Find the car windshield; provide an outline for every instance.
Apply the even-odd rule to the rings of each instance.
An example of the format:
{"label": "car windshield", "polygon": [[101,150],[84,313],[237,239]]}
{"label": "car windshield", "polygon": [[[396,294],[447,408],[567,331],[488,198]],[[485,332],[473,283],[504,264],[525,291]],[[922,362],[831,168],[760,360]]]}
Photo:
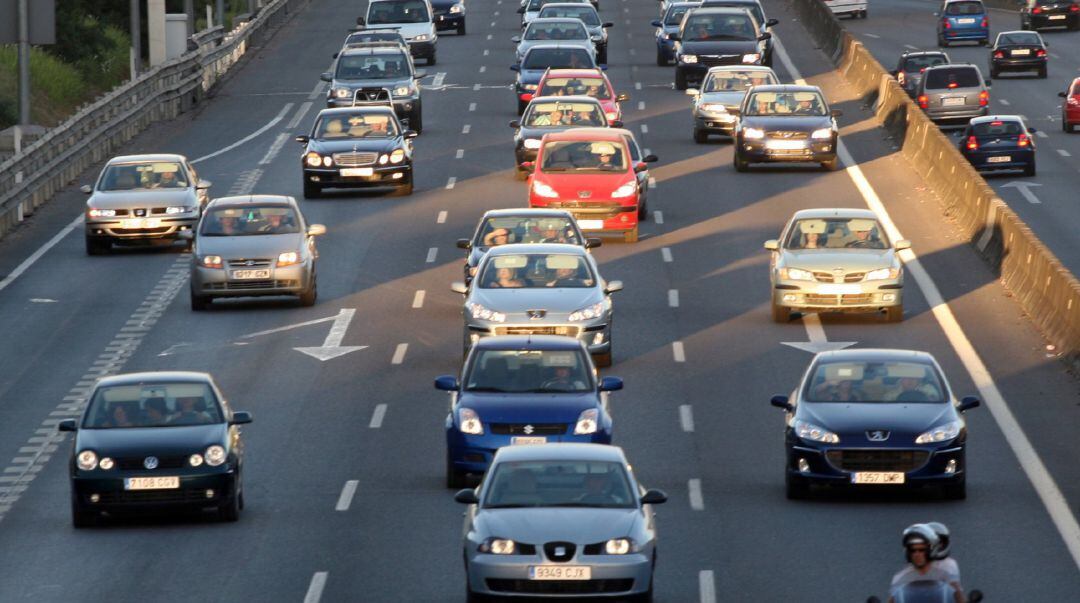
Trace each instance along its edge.
{"label": "car windshield", "polygon": [[582,47],[572,48],[533,48],[526,55],[522,63],[522,68],[532,70],[542,70],[550,68],[574,68],[578,69],[589,68],[595,68],[592,58],[588,51]]}
{"label": "car windshield", "polygon": [[298,220],[294,209],[285,205],[246,205],[242,207],[213,207],[204,216],[200,222],[199,236],[238,236],[261,235],[294,234],[300,232]]}
{"label": "car windshield", "polygon": [[402,54],[396,53],[381,53],[377,54],[362,54],[344,55],[339,58],[334,78],[341,80],[399,79],[410,76],[408,58]]}
{"label": "car windshield", "polygon": [[480,287],[484,289],[503,288],[590,288],[595,286],[596,281],[588,263],[582,256],[567,254],[538,254],[527,254],[501,255],[489,258],[485,263],[480,279]]}
{"label": "car windshield", "polygon": [[361,31],[349,35],[346,40],[345,45],[352,44],[356,44],[368,42],[397,42],[406,43],[400,33],[395,31],[375,32],[367,32]]}
{"label": "car windshield", "polygon": [[1042,40],[1038,34],[1031,32],[1016,32],[1014,33],[1003,34],[998,37],[997,45],[1031,45],[1042,46]]}
{"label": "car windshield", "polygon": [[749,16],[733,14],[715,15],[708,14],[702,15],[690,15],[683,26],[684,33],[682,37],[683,41],[711,41],[734,40],[748,41],[757,39],[753,21]]}
{"label": "car windshield", "polygon": [[979,15],[985,12],[981,2],[969,1],[964,2],[955,2],[947,4],[944,11],[946,15],[954,16],[969,15]]}
{"label": "car windshield", "polygon": [[981,87],[981,79],[977,70],[971,67],[945,67],[930,70],[926,73],[924,88],[931,89],[968,88]]}
{"label": "car windshield", "polygon": [[577,126],[584,127],[588,126],[601,127],[606,127],[605,115],[601,107],[595,103],[545,103],[535,103],[525,117],[524,122],[527,127],[554,127]]}
{"label": "car windshield", "polygon": [[396,23],[421,23],[431,21],[426,4],[423,0],[384,0],[370,4],[367,22],[370,25]]}
{"label": "car windshield", "polygon": [[[562,3],[575,2],[579,0],[530,0],[527,8],[527,12],[534,12],[539,11],[547,4],[559,2]],[[580,0],[582,2],[586,2],[589,0]]]}
{"label": "car windshield", "polygon": [[764,13],[760,4],[756,2],[751,3],[747,2],[729,2],[722,0],[707,0],[701,4],[701,7],[729,7],[742,8],[748,10],[758,23],[764,23],[765,20]]}
{"label": "car windshield", "polygon": [[189,186],[185,172],[179,163],[166,161],[114,164],[106,167],[100,181],[99,190],[106,191],[120,191],[165,188],[173,189],[178,188],[185,188]]}
{"label": "car windshield", "polygon": [[551,393],[590,392],[595,390],[591,366],[581,350],[480,350],[473,356],[465,382],[465,390],[475,392],[514,393]]}
{"label": "car windshield", "polygon": [[491,484],[486,490],[483,505],[484,509],[535,507],[635,508],[637,503],[625,469],[620,463],[601,461],[569,460],[504,462],[496,464],[490,478]]}
{"label": "car windshield", "polygon": [[943,55],[920,55],[905,58],[902,70],[907,73],[913,73],[920,72],[929,67],[942,64],[946,64],[948,62]]}
{"label": "car windshield", "polygon": [[323,140],[368,138],[391,138],[398,135],[396,119],[392,119],[388,113],[352,113],[348,114],[338,114],[322,116],[316,125],[314,138]]}
{"label": "car windshield", "polygon": [[561,243],[582,245],[571,218],[555,216],[549,217],[523,216],[500,216],[487,218],[478,232],[473,244],[478,247],[491,247],[512,243]]}
{"label": "car windshield", "polygon": [[544,80],[541,88],[538,92],[537,96],[589,96],[601,100],[611,100],[611,95],[604,79],[597,77],[551,77]]}
{"label": "car windshield", "polygon": [[692,7],[688,6],[673,6],[669,8],[664,20],[664,25],[669,26],[679,26],[686,12]]}
{"label": "car windshield", "polygon": [[539,14],[540,18],[556,17],[561,18],[576,18],[580,20],[588,27],[599,27],[601,22],[597,13],[594,8],[589,5],[569,7],[544,7]]}
{"label": "car windshield", "polygon": [[983,137],[1015,136],[1025,132],[1020,122],[1008,120],[995,120],[993,121],[977,123],[971,126],[971,134],[976,136]]}
{"label": "car windshield", "polygon": [[807,385],[803,395],[805,400],[811,402],[847,402],[870,403],[901,402],[921,402],[940,403],[945,401],[945,390],[935,368],[930,364],[914,362],[872,362],[845,361],[819,363]]}
{"label": "car windshield", "polygon": [[554,22],[541,22],[540,20],[531,22],[526,31],[524,40],[585,40],[589,39],[589,35],[583,24],[579,22],[562,21]]}
{"label": "car windshield", "polygon": [[827,116],[827,106],[820,94],[816,92],[750,92],[746,107],[745,114],[749,116],[764,116],[787,115],[810,116]]}
{"label": "car windshield", "polygon": [[798,250],[817,249],[837,249],[844,248],[884,250],[888,248],[887,242],[877,221],[873,219],[855,218],[817,218],[798,220],[790,230],[784,245],[786,249]]}
{"label": "car windshield", "polygon": [[586,141],[551,141],[544,145],[541,169],[545,173],[570,171],[581,172],[595,171],[606,172],[616,172],[625,171],[627,165],[623,145],[609,141],[590,142]]}
{"label": "car windshield", "polygon": [[165,382],[110,386],[98,388],[87,407],[82,429],[101,429],[180,426],[223,423],[222,412],[212,388],[205,383],[193,382],[169,383]]}
{"label": "car windshield", "polygon": [[740,92],[745,91],[752,86],[769,85],[780,83],[771,72],[754,70],[742,72],[738,71],[728,71],[712,72],[708,74],[703,85],[703,91],[707,93],[716,92]]}

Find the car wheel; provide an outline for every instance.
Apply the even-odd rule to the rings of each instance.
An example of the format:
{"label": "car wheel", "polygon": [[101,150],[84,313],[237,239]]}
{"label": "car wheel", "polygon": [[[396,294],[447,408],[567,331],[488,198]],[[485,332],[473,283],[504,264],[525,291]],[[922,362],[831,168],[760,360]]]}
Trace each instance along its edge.
{"label": "car wheel", "polygon": [[605,46],[602,50],[598,51],[597,56],[597,64],[606,64],[608,61],[607,47]]}
{"label": "car wheel", "polygon": [[401,185],[396,188],[395,193],[400,196],[408,196],[413,193],[414,185],[411,179],[405,184]]}
{"label": "car wheel", "polygon": [[422,111],[419,105],[409,116],[409,128],[417,132],[417,134],[421,134],[423,130],[423,126]]}
{"label": "car wheel", "polygon": [[99,515],[96,511],[92,511],[86,510],[84,506],[78,501],[76,496],[73,493],[71,501],[72,523],[73,527],[77,529],[92,527],[98,523]]}
{"label": "car wheel", "polygon": [[809,497],[809,485],[801,479],[791,476],[789,472],[785,478],[786,499],[791,500],[803,500]]}
{"label": "car wheel", "polygon": [[305,307],[310,307],[315,305],[317,298],[317,278],[313,273],[311,286],[305,291],[300,294],[299,297],[300,304]]}
{"label": "car wheel", "polygon": [[687,90],[687,85],[686,74],[682,69],[676,68],[675,77],[675,86],[676,90]]}
{"label": "car wheel", "polygon": [[947,47],[948,45],[947,41],[942,37],[938,35],[937,42],[937,46],[940,47]]}
{"label": "car wheel", "polygon": [[448,456],[446,463],[446,487],[449,489],[461,489],[467,487],[467,476],[466,472],[460,471],[455,469],[451,461]]}
{"label": "car wheel", "polygon": [[85,239],[86,251],[87,255],[95,256],[108,254],[111,250],[111,241],[107,238],[86,236]]}
{"label": "car wheel", "polygon": [[1034,177],[1036,174],[1036,165],[1034,160],[1025,167],[1024,172],[1024,177]]}
{"label": "car wheel", "polygon": [[1038,77],[1041,79],[1046,79],[1048,75],[1048,70],[1046,66],[1042,66],[1038,71]]}
{"label": "car wheel", "polygon": [[668,61],[662,49],[658,45],[656,55],[656,64],[659,66],[668,66]]}
{"label": "car wheel", "polygon": [[1000,71],[991,67],[989,71],[990,71],[990,75],[991,79],[995,79],[999,77]]}
{"label": "car wheel", "polygon": [[636,243],[639,238],[639,227],[635,224],[634,228],[624,233],[624,243]]}
{"label": "car wheel", "polygon": [[978,44],[984,47],[988,45],[988,39],[982,39],[984,40],[979,40]]}
{"label": "car wheel", "polygon": [[868,18],[868,10],[865,10],[861,11],[861,18],[864,19]]}
{"label": "car wheel", "polygon": [[647,221],[648,217],[648,212],[647,199],[643,199],[639,205],[637,215],[639,223]]}
{"label": "car wheel", "polygon": [[943,486],[942,491],[943,497],[949,500],[962,500],[966,499],[966,478],[962,478],[957,482]]}
{"label": "car wheel", "polygon": [[885,310],[885,316],[886,322],[893,323],[898,323],[903,321],[903,305],[897,305],[895,306],[887,307]]}
{"label": "car wheel", "polygon": [[1068,31],[1075,31],[1080,30],[1080,21],[1074,23],[1067,26]]}
{"label": "car wheel", "polygon": [[708,133],[696,127],[693,131],[693,139],[695,143],[700,144],[706,143],[708,140]]}
{"label": "car wheel", "polygon": [[777,323],[786,323],[790,321],[791,317],[791,312],[790,308],[778,304],[774,302],[771,305],[772,320]]}
{"label": "car wheel", "polygon": [[737,150],[734,154],[733,162],[735,170],[738,172],[747,172],[749,168],[749,163],[741,158],[740,154]]}
{"label": "car wheel", "polygon": [[602,354],[597,354],[593,356],[595,366],[599,368],[604,368],[612,366],[613,362],[613,353],[609,346],[609,351]]}
{"label": "car wheel", "polygon": [[194,291],[190,291],[190,303],[192,311],[196,311],[197,312],[206,310],[212,302],[212,298],[205,296],[197,295]]}
{"label": "car wheel", "polygon": [[227,502],[226,502],[219,507],[218,511],[221,521],[226,522],[235,522],[239,520],[241,510],[240,509],[240,496],[238,492],[230,496]]}
{"label": "car wheel", "polygon": [[834,157],[833,159],[821,163],[822,168],[827,171],[835,171],[838,167],[838,158]]}
{"label": "car wheel", "polygon": [[465,35],[466,33],[466,25],[464,21],[462,21],[458,26],[456,30],[457,35]]}
{"label": "car wheel", "polygon": [[1026,22],[1022,20],[1020,25],[1020,29],[1025,31],[1030,30],[1030,25]]}
{"label": "car wheel", "polygon": [[307,181],[305,181],[303,185],[303,195],[305,199],[317,198],[321,196],[322,192],[321,186]]}

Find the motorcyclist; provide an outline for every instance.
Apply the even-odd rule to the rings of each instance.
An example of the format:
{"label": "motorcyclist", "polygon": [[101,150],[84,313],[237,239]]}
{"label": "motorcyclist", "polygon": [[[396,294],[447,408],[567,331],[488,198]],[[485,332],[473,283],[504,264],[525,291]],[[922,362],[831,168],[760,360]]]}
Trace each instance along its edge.
{"label": "motorcyclist", "polygon": [[953,587],[955,603],[965,603],[965,597],[958,576],[934,564],[931,555],[935,549],[940,550],[940,540],[935,530],[925,524],[914,524],[903,531],[902,540],[908,564],[892,578],[889,603],[896,603],[896,593],[907,584],[922,581],[934,581],[948,583]]}
{"label": "motorcyclist", "polygon": [[939,522],[928,522],[925,524],[934,531],[938,538],[938,546],[931,551],[930,556],[934,565],[949,573],[954,578],[949,582],[959,585],[961,581],[960,578],[960,573],[957,562],[950,555],[950,531],[945,525]]}

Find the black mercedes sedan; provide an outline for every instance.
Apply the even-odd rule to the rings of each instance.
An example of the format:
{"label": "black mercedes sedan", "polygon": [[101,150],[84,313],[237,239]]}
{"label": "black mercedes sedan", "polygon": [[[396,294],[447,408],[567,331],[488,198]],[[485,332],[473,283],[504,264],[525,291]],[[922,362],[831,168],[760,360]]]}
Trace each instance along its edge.
{"label": "black mercedes sedan", "polygon": [[431,5],[434,13],[433,17],[437,31],[451,30],[455,30],[458,35],[462,35],[466,34],[466,8],[464,0],[431,0]]}
{"label": "black mercedes sedan", "polygon": [[243,506],[242,468],[244,447],[239,426],[253,421],[250,413],[232,410],[209,374],[194,372],[146,372],[103,377],[93,387],[81,419],[60,421],[58,430],[76,433],[69,465],[72,519],[76,529],[96,524],[102,514],[155,510],[215,510],[223,521],[236,521]]}
{"label": "black mercedes sedan", "polygon": [[1048,58],[1047,45],[1039,33],[1028,31],[1011,31],[999,33],[993,46],[990,50],[990,75],[991,79],[997,78],[1004,71],[1036,72],[1038,78],[1046,79],[1047,75]]}
{"label": "black mercedes sedan", "polygon": [[391,109],[387,107],[353,107],[322,110],[317,117],[309,135],[297,136],[295,140],[306,146],[301,159],[304,198],[319,197],[325,188],[363,188],[394,187],[400,194],[409,195],[413,189],[412,156],[412,139],[418,135],[415,131],[404,129]]}
{"label": "black mercedes sedan", "polygon": [[840,111],[830,109],[820,89],[816,86],[770,85],[753,87],[746,95],[738,111],[740,117],[734,132],[734,168],[740,172],[747,171],[751,163],[777,162],[808,162],[819,163],[827,170],[835,170],[838,164],[836,152],[838,129],[835,118],[841,115]]}
{"label": "black mercedes sedan", "polygon": [[881,349],[850,349],[820,353],[813,359],[796,390],[789,396],[773,396],[771,404],[785,410],[786,493],[789,499],[806,498],[812,484],[846,486],[868,489],[884,489],[905,486],[939,486],[947,499],[966,498],[966,425],[962,413],[981,404],[978,398],[968,396],[957,402],[939,365],[928,352]]}
{"label": "black mercedes sedan", "polygon": [[724,65],[762,64],[765,54],[765,42],[772,37],[770,33],[759,30],[757,23],[747,10],[742,8],[694,8],[687,12],[678,33],[669,35],[675,42],[676,71],[675,76],[675,88],[684,91],[689,85],[701,82],[710,67]]}

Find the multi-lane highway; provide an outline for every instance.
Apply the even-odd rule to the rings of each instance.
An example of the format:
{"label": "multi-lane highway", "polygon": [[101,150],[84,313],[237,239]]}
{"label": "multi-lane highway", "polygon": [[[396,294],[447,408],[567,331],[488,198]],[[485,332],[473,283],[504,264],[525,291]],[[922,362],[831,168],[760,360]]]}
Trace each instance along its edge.
{"label": "multi-lane highway", "polygon": [[[729,142],[692,143],[688,99],[671,88],[673,69],[655,66],[652,32],[656,3],[603,0],[601,18],[613,22],[608,76],[633,98],[623,106],[627,125],[661,161],[652,168],[651,216],[637,244],[609,242],[595,252],[604,275],[627,286],[616,300],[615,365],[603,373],[624,377],[627,387],[613,396],[616,436],[643,483],[671,496],[659,512],[658,601],[855,601],[883,592],[903,560],[898,532],[913,521],[939,520],[949,525],[966,585],[1000,601],[1071,601],[1080,590],[1080,534],[1069,531],[1080,503],[1079,382],[1064,369],[994,276],[940,216],[937,204],[779,1],[767,1],[782,44],[776,71],[784,82],[802,78],[822,87],[841,117],[847,169],[832,172],[780,166],[735,173]],[[193,314],[186,303],[188,257],[177,250],[123,250],[106,257],[86,257],[78,222],[85,195],[66,190],[0,247],[0,308],[0,601],[462,601],[461,508],[444,485],[446,395],[431,388],[432,376],[455,372],[460,365],[461,297],[448,289],[461,270],[455,239],[468,235],[484,209],[524,206],[526,190],[513,176],[511,37],[519,31],[516,0],[471,0],[467,36],[440,35],[438,65],[425,69],[424,133],[415,143],[416,192],[410,198],[344,193],[301,203],[309,221],[322,224],[319,303],[309,309],[285,302],[216,302],[211,311]],[[922,496],[832,496],[800,503],[784,499],[782,418],[768,398],[790,391],[812,356],[783,342],[811,342],[821,349],[825,340],[865,347],[905,347],[936,354],[958,394],[980,394],[985,407],[969,412],[969,499],[955,503]],[[256,421],[246,428],[245,512],[238,523],[192,520],[121,521],[78,532],[71,527],[66,461],[70,446],[51,427],[77,410],[79,395],[99,374],[164,368],[212,372],[235,408],[253,412]],[[305,132],[324,99],[319,77],[361,8],[353,1],[314,0],[194,113],[148,131],[131,143],[130,152],[171,151],[194,157],[214,196],[255,191],[301,196],[299,149],[291,136]],[[865,317],[771,322],[766,255],[762,246],[797,209],[825,206],[866,207],[869,201],[911,241],[905,321],[896,325]],[[1067,162],[1050,149],[1072,143],[1053,130],[1040,151],[1041,210],[1065,210]],[[331,322],[283,328],[336,315],[355,309],[340,345],[367,347],[323,362],[293,349],[325,342]],[[1011,98],[1031,83],[995,81],[995,98]],[[858,27],[873,27],[897,12],[880,3]],[[222,154],[214,154],[270,124],[262,133]]]}

